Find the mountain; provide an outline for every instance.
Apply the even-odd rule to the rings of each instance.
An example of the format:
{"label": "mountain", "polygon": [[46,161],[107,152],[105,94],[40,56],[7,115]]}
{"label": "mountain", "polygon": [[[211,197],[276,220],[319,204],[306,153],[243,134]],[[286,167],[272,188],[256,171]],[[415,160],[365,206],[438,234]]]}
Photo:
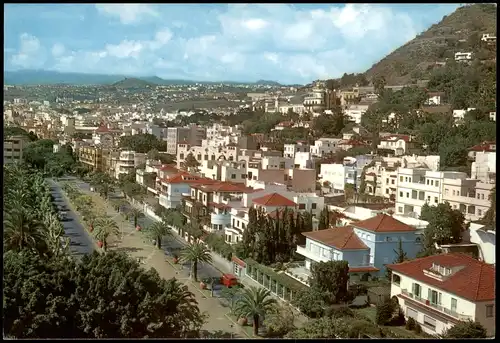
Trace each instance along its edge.
{"label": "mountain", "polygon": [[124,89],[144,89],[150,87],[156,87],[158,84],[150,82],[137,78],[125,78],[122,80],[112,84],[111,86],[114,87]]}
{"label": "mountain", "polygon": [[473,4],[461,7],[451,14],[444,17],[439,23],[432,25],[429,29],[396,50],[371,67],[365,74],[366,78],[370,80],[378,76],[384,76],[388,85],[407,84],[413,80],[426,79],[436,62],[443,62],[447,59],[453,59],[456,52],[473,52],[477,56],[492,56],[480,43],[482,34],[488,33],[496,35],[497,9],[496,4]]}
{"label": "mountain", "polygon": [[127,86],[131,84],[133,89],[137,86],[142,87],[148,84],[151,86],[158,85],[192,85],[197,83],[208,84],[219,84],[221,83],[233,85],[239,84],[280,86],[280,84],[274,81],[261,80],[255,83],[247,82],[222,81],[218,82],[206,82],[189,80],[173,79],[165,79],[155,76],[135,77],[123,75],[83,74],[85,73],[67,73],[54,71],[40,70],[20,70],[16,71],[4,71],[4,84],[11,85],[37,85],[60,84],[89,85],[111,85],[124,88],[131,88]]}
{"label": "mountain", "polygon": [[281,84],[275,81],[263,80],[257,80],[259,81],[255,82],[255,85],[270,86],[277,86],[277,87],[281,86]]}
{"label": "mountain", "polygon": [[125,77],[120,75],[105,75],[93,74],[71,73],[63,73],[54,71],[38,70],[21,70],[17,71],[4,71],[4,84],[13,85],[33,85],[56,84],[76,84],[81,85],[104,84],[111,84],[117,82]]}

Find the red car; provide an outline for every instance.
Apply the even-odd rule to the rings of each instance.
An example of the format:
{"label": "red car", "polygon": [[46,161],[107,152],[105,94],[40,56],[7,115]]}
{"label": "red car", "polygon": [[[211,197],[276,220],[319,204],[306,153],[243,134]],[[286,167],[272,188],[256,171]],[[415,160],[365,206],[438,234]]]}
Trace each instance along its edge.
{"label": "red car", "polygon": [[229,288],[238,285],[238,280],[236,276],[232,274],[223,274],[221,278],[221,284]]}

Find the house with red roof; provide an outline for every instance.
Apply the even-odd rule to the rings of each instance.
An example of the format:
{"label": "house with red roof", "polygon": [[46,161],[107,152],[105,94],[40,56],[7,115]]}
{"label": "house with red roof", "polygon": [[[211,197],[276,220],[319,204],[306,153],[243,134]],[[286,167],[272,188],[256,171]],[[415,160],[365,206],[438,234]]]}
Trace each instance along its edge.
{"label": "house with red roof", "polygon": [[393,262],[397,257],[396,252],[400,241],[405,252],[409,258],[414,258],[421,249],[421,238],[414,227],[404,223],[385,213],[381,213],[365,220],[352,222],[347,226],[336,227],[329,229],[302,233],[306,238],[306,246],[297,246],[297,253],[305,257],[305,268],[310,271],[312,263],[340,260],[348,261],[351,272],[361,276],[367,273],[371,275],[383,275],[386,265]]}
{"label": "house with red roof", "polygon": [[451,253],[426,257],[387,266],[392,271],[391,290],[391,297],[397,300],[403,311],[406,318],[412,318],[421,325],[424,332],[431,334],[441,334],[447,329],[462,321],[470,320],[479,322],[486,328],[491,336],[495,336],[495,266],[479,261],[468,255],[460,253]]}
{"label": "house with red roof", "polygon": [[189,196],[191,191],[191,185],[195,183],[208,182],[213,181],[213,180],[202,178],[198,176],[192,175],[185,171],[181,171],[174,174],[171,174],[163,178],[157,179],[157,185],[159,185],[159,204],[167,209],[174,208],[181,206],[182,202],[184,196]]}

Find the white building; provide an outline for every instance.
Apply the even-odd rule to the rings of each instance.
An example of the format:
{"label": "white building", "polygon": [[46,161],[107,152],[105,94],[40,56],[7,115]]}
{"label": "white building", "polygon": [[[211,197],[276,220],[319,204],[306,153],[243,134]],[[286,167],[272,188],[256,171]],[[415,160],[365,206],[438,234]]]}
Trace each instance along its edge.
{"label": "white building", "polygon": [[468,179],[466,173],[445,171],[441,172],[435,172],[422,168],[399,168],[397,176],[396,207],[396,213],[398,214],[416,217],[420,216],[422,207],[426,204],[430,206],[435,206],[441,203],[448,202],[453,209],[457,209],[464,214],[466,219],[472,221],[481,219],[491,204],[491,202],[488,197],[495,184],[482,182],[475,179]]}
{"label": "white building", "polygon": [[322,157],[326,155],[334,152],[338,150],[337,143],[342,140],[339,138],[321,138],[317,140],[316,140],[314,145],[310,145],[310,151],[312,155],[318,157]]}
{"label": "white building", "polygon": [[456,125],[461,124],[463,121],[467,112],[475,110],[475,108],[467,108],[469,109],[465,109],[453,110],[453,117]]}
{"label": "white building", "polygon": [[120,178],[120,175],[126,175],[133,171],[138,166],[146,162],[146,154],[141,153],[137,153],[133,151],[121,151],[116,161],[115,168],[115,178],[118,179]]}
{"label": "white building", "polygon": [[474,157],[475,161],[471,164],[471,177],[474,179],[478,179],[483,181],[487,181],[491,179],[494,174],[496,174],[496,151],[475,151]]}
{"label": "white building", "polygon": [[488,34],[483,34],[481,38],[481,41],[488,43],[492,43],[496,42],[497,37],[493,34],[492,34],[486,33]]}
{"label": "white building", "polygon": [[380,138],[380,142],[377,147],[380,149],[384,149],[393,150],[395,155],[398,156],[404,155],[409,153],[412,148],[414,147],[414,143],[411,141],[411,137],[408,135],[397,134],[393,134],[388,136]]}
{"label": "white building", "polygon": [[200,164],[204,161],[213,161],[220,160],[236,161],[239,154],[239,148],[235,146],[216,147],[210,146],[191,146],[187,144],[178,144],[176,161],[177,163],[177,168],[181,168],[182,164],[187,156],[191,153],[194,157]]}
{"label": "white building", "polygon": [[489,119],[496,122],[496,111],[492,111],[490,112],[489,113]]}
{"label": "white building", "polygon": [[348,105],[347,109],[345,110],[345,114],[349,119],[349,120],[353,121],[357,124],[361,123],[362,116],[365,114],[368,109],[369,105],[361,105],[357,104],[359,105]]}
{"label": "white building", "polygon": [[295,154],[298,152],[310,152],[310,145],[302,142],[299,142],[295,144],[284,144],[283,158],[284,157],[291,158],[295,158]]}
{"label": "white building", "polygon": [[455,53],[455,61],[457,61],[461,62],[468,61],[472,60],[472,52],[459,52]]}
{"label": "white building", "polygon": [[491,265],[476,260],[464,254],[455,253],[430,256],[388,266],[392,271],[391,297],[396,297],[404,313],[406,318],[412,318],[421,325],[424,332],[435,335],[444,333],[448,329],[461,321],[466,320],[478,321],[487,329],[490,336],[495,336],[495,268]]}

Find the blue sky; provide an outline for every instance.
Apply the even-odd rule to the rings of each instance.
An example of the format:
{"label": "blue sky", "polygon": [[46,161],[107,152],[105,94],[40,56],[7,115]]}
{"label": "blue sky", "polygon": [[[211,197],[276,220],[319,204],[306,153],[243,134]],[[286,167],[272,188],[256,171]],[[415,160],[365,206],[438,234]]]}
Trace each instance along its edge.
{"label": "blue sky", "polygon": [[5,29],[4,70],[39,69],[73,72],[135,75],[213,81],[227,80],[238,81],[274,80],[286,83],[307,83],[313,80],[340,76],[345,72],[363,72],[386,55],[455,10],[458,4],[346,4],[182,4],[115,4],[6,4],[4,13]]}

